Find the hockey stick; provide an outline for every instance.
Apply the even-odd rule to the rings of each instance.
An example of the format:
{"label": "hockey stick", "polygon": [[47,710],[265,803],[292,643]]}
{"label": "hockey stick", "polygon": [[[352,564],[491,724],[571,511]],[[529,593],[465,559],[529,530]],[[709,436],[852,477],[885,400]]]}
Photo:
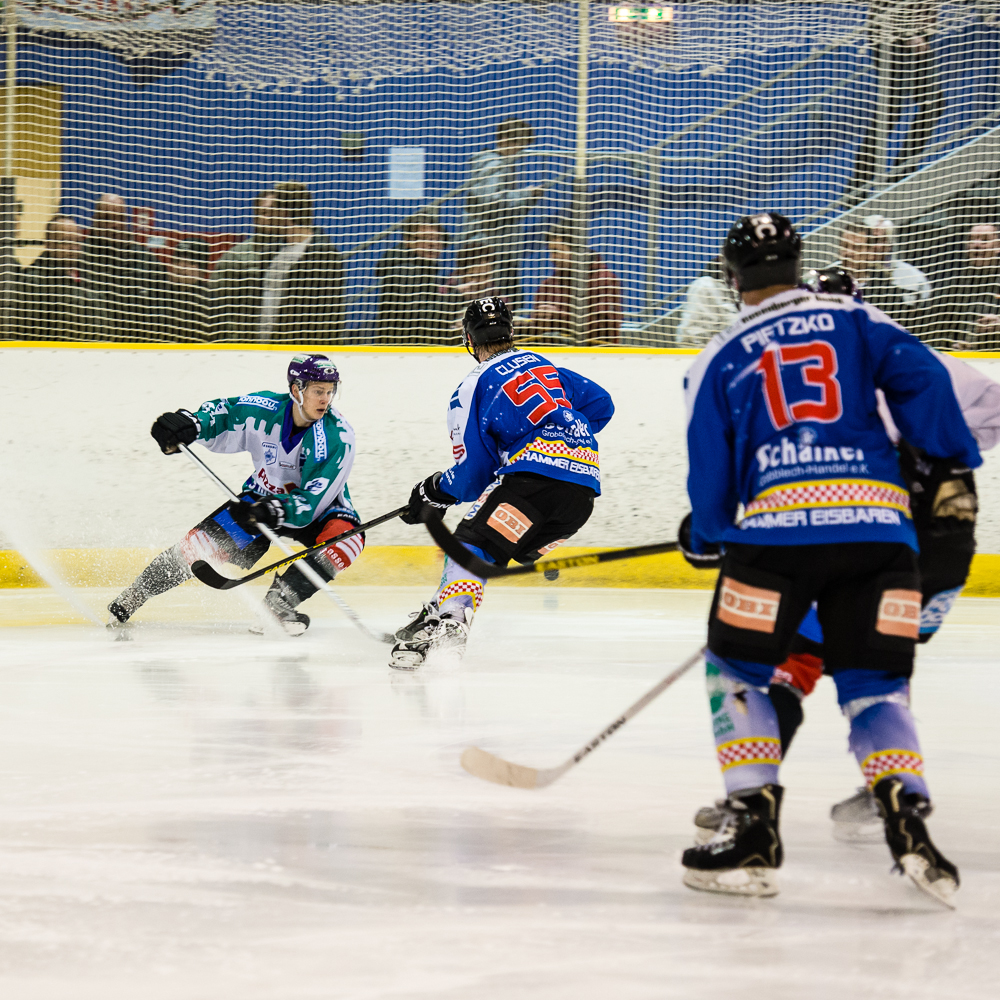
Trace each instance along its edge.
{"label": "hockey stick", "polygon": [[350,530],[318,544],[294,553],[269,565],[237,579],[223,576],[203,560],[197,560],[192,565],[193,574],[205,585],[218,590],[230,590],[267,575],[271,571],[281,568],[329,546],[363,532],[397,517],[408,510],[408,506],[404,506],[362,524]]}
{"label": "hockey stick", "polygon": [[462,754],[461,765],[469,773],[484,780],[513,787],[528,789],[542,788],[551,784],[588,755],[695,665],[702,657],[705,651],[704,646],[676,668],[564,763],[556,767],[545,769],[537,769],[509,762],[477,747],[467,748]]}
{"label": "hockey stick", "polygon": [[[396,640],[393,635],[384,632],[379,634],[372,632],[349,606],[308,563],[302,563],[299,568],[300,572],[332,601],[359,630],[376,642],[392,643]],[[240,502],[239,498],[223,480],[185,444],[178,445],[203,472],[206,476],[216,483],[232,502]],[[295,554],[269,527],[258,522],[257,527],[264,536],[288,556],[298,555],[300,558],[304,553]],[[323,547],[330,544],[329,540]]]}
{"label": "hockey stick", "polygon": [[440,517],[432,515],[425,523],[432,537],[445,554],[467,570],[485,579],[554,571],[676,551],[678,547],[678,542],[666,542],[576,556],[571,556],[510,567],[503,567],[485,562],[467,549],[444,525]]}

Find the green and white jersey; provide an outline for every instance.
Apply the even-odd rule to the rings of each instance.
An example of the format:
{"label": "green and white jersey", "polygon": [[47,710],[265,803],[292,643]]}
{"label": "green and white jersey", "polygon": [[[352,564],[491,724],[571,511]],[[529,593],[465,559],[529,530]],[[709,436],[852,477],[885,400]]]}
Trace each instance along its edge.
{"label": "green and white jersey", "polygon": [[353,429],[336,409],[331,407],[321,420],[304,429],[295,427],[292,416],[294,406],[288,393],[260,392],[205,402],[194,414],[201,426],[198,440],[211,450],[220,453],[250,452],[256,470],[243,485],[243,490],[262,496],[276,496],[284,505],[286,522],[291,527],[304,527],[323,515],[332,507],[343,507],[353,511],[347,484],[355,453],[355,437]]}

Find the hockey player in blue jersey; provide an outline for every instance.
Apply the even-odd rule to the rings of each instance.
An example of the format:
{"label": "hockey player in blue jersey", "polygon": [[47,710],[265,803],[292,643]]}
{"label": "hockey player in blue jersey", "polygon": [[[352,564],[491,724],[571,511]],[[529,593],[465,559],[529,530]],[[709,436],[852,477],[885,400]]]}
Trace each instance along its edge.
{"label": "hockey player in blue jersey", "polygon": [[707,673],[714,732],[731,818],[710,842],[684,851],[685,883],[695,889],[749,895],[774,895],[783,852],[779,831],[781,747],[777,716],[766,691],[775,666],[785,660],[797,629],[814,601],[823,631],[825,664],[851,728],[851,746],[883,814],[887,844],[897,862],[918,886],[947,904],[958,884],[958,871],[932,844],[924,822],[930,803],[915,725],[908,706],[908,685],[919,628],[921,599],[915,559],[916,542],[905,481],[877,410],[876,390],[881,389],[893,419],[908,442],[936,458],[949,458],[972,469],[982,461],[964,420],[946,368],[935,354],[876,309],[840,295],[825,295],[797,287],[802,243],[787,219],[773,213],[741,218],[731,229],[723,248],[726,271],[744,303],[740,317],[701,353],[687,376],[690,521],[682,545],[693,560],[722,561],[709,619]]}
{"label": "hockey player in blue jersey", "polygon": [[[532,562],[557,547],[586,524],[601,488],[596,434],[609,422],[615,410],[609,394],[599,385],[567,369],[557,368],[537,352],[514,347],[512,315],[501,297],[475,300],[467,309],[463,322],[464,345],[479,363],[455,390],[448,405],[448,425],[455,464],[444,473],[435,473],[414,486],[404,521],[416,525],[430,512],[440,513],[456,503],[475,501],[456,530],[456,537],[480,558],[501,565]],[[432,649],[449,648],[463,652],[472,620],[481,602],[485,581],[447,558],[437,594],[397,633],[389,664],[398,670],[417,670]]]}

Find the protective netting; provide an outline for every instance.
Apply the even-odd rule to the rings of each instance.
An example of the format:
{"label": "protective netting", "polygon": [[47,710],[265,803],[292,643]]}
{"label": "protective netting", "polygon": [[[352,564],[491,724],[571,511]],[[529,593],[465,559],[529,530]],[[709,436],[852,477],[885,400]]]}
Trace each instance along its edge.
{"label": "protective netting", "polygon": [[725,229],[741,213],[773,208],[793,217],[806,235],[808,266],[841,262],[855,272],[868,297],[928,341],[979,349],[1000,347],[1000,242],[997,179],[999,3],[701,3],[645,8],[573,3],[121,3],[17,2],[16,79],[10,171],[17,180],[0,190],[0,218],[18,254],[4,265],[4,329],[13,337],[155,340],[279,340],[306,343],[458,343],[456,320],[471,297],[501,293],[516,311],[523,336],[541,342],[698,346],[727,322],[735,307],[713,263]]}

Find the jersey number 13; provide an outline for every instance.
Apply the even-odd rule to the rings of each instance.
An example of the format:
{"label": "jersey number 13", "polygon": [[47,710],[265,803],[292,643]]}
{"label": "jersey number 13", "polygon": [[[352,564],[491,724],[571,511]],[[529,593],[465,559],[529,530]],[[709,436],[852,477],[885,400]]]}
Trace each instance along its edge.
{"label": "jersey number 13", "polygon": [[[841,388],[837,379],[838,363],[836,351],[829,342],[816,340],[811,342],[771,347],[765,350],[758,363],[758,371],[762,378],[762,387],[767,408],[773,426],[778,430],[784,430],[794,422],[809,420],[824,423],[837,422],[843,413]],[[781,369],[792,366],[798,367],[802,385],[820,388],[820,398],[789,402]]]}

